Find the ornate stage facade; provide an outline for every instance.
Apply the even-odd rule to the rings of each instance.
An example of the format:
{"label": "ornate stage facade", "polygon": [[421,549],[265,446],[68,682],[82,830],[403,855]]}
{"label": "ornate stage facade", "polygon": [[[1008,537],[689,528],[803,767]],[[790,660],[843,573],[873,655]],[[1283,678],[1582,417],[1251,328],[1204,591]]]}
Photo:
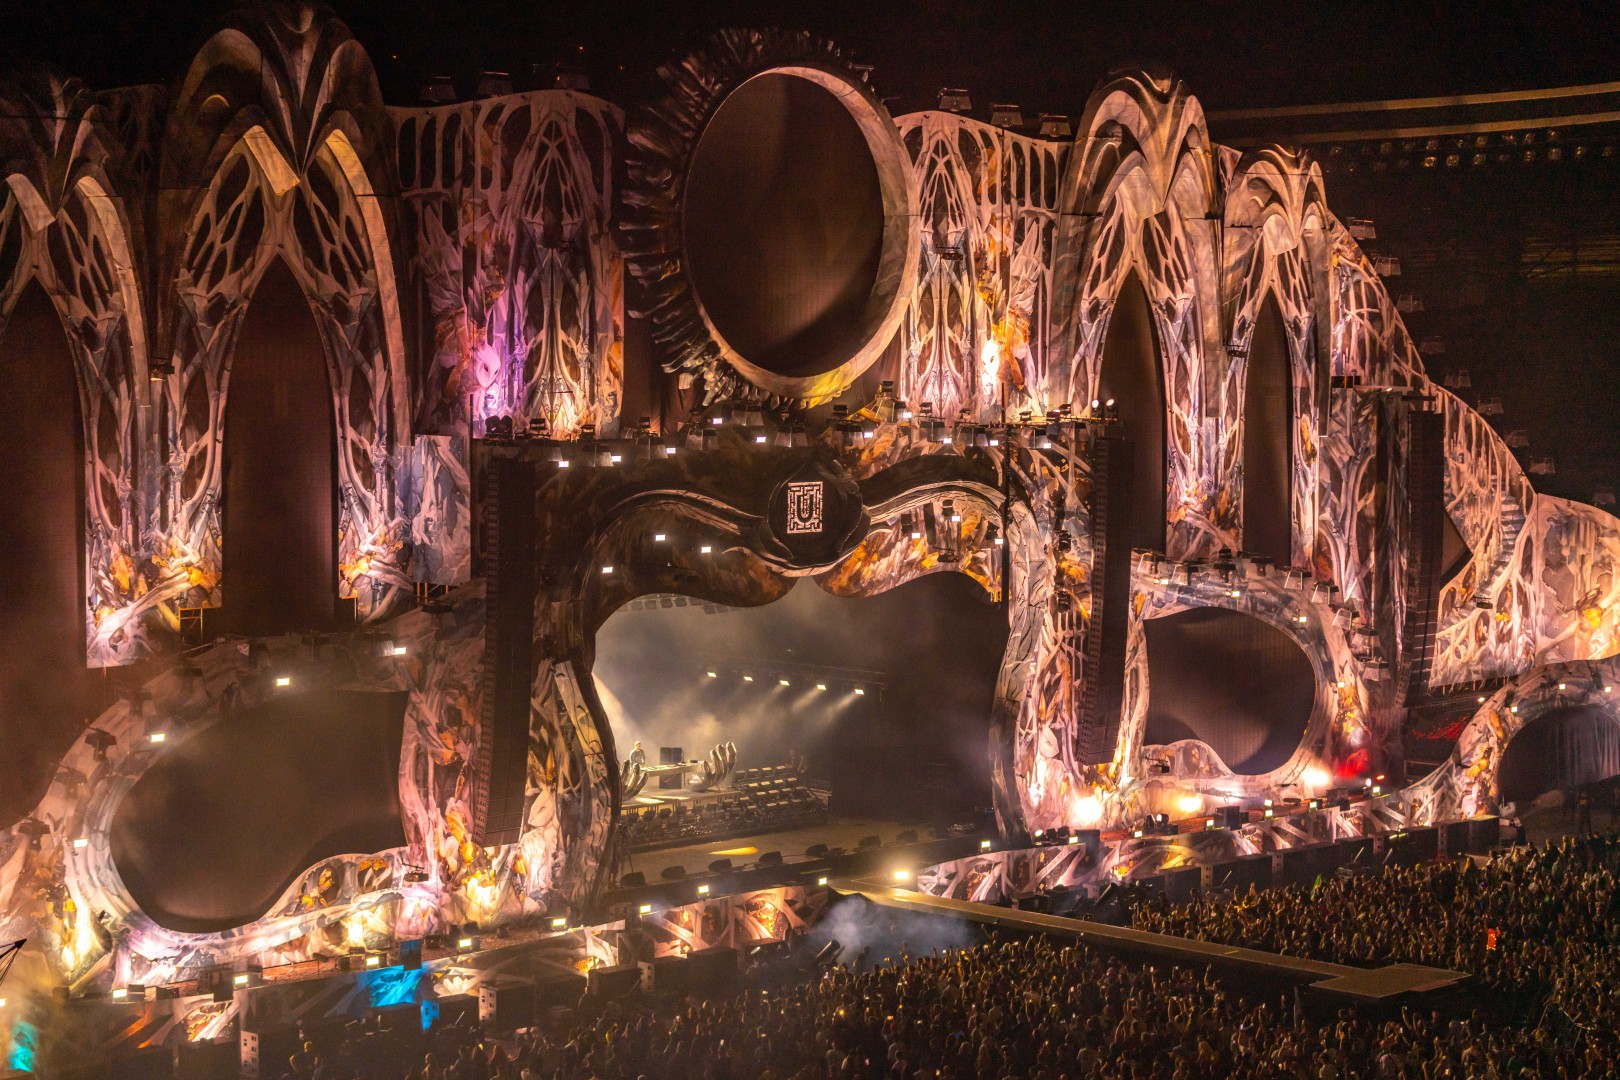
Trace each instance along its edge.
{"label": "ornate stage facade", "polygon": [[[365,51],[327,11],[287,6],[240,18],[210,38],[176,86],[92,92],[76,80],[30,74],[1,85],[0,317],[37,281],[60,318],[78,413],[29,420],[74,427],[83,473],[75,607],[82,669],[130,668],[100,715],[22,714],[67,750],[53,770],[16,779],[44,796],[0,835],[0,939],[28,938],[35,978],[86,992],[196,980],[207,969],[300,962],[521,919],[585,920],[610,882],[621,756],[591,678],[595,632],[615,609],[649,593],[767,605],[803,577],[840,596],[871,596],[932,572],[965,573],[1004,606],[1011,636],[985,722],[1002,847],[1054,829],[1127,828],[1156,812],[1183,817],[1383,783],[1368,812],[1403,826],[1494,811],[1498,762],[1524,724],[1583,705],[1615,715],[1620,523],[1595,508],[1539,494],[1491,424],[1428,376],[1383,281],[1338,219],[1310,154],[1278,147],[1240,153],[1215,143],[1188,88],[1160,71],[1109,75],[1066,137],[1043,139],[941,110],[891,118],[862,72],[825,41],[787,32],[728,32],[662,70],[663,96],[632,111],[562,88],[410,109],[384,105]],[[348,716],[374,707],[397,791],[298,831],[335,803],[318,726],[299,745],[310,770],[229,763],[233,724],[274,723],[298,697]],[[287,270],[306,303],[320,350],[301,380],[288,358],[262,384],[235,370],[261,279]],[[299,589],[272,531],[232,538],[232,514],[302,527],[297,507],[329,500],[313,598],[325,624],[271,610]],[[309,438],[260,421],[232,385],[312,388],[331,406]],[[251,514],[246,462],[307,460],[331,488]],[[286,811],[278,832],[231,820],[233,798],[195,786],[215,768],[277,786],[241,798]],[[161,884],[241,864],[229,886],[164,896]],[[1409,743],[1442,732],[1438,764],[1407,775]],[[232,583],[267,606],[231,615]],[[371,769],[357,750],[334,764],[338,778]],[[272,432],[258,444],[232,440],[232,423]],[[354,835],[386,838],[378,851],[344,847]]]}

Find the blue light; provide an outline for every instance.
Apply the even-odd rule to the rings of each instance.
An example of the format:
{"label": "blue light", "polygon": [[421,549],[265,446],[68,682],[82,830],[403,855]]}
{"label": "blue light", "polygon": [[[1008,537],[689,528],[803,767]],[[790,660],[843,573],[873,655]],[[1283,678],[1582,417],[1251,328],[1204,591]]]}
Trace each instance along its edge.
{"label": "blue light", "polygon": [[369,1007],[382,1008],[417,1001],[418,988],[424,973],[421,969],[411,970],[395,967],[365,973],[361,981],[369,996]]}
{"label": "blue light", "polygon": [[17,1020],[12,1032],[12,1045],[8,1060],[8,1067],[13,1070],[25,1072],[33,1071],[38,1049],[38,1032],[36,1026],[24,1020]]}

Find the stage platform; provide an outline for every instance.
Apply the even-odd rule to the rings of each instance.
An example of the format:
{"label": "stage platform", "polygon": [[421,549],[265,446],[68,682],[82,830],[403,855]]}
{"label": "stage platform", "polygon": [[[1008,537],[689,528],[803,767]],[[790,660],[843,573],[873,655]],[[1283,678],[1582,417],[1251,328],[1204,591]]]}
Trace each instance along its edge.
{"label": "stage platform", "polygon": [[1386,1005],[1454,989],[1472,978],[1467,973],[1408,964],[1397,964],[1367,969],[1080,920],[922,894],[895,887],[873,878],[833,879],[828,886],[840,895],[857,895],[879,906],[910,912],[920,912],[1013,930],[1068,937],[1112,950],[1156,957],[1172,962],[1210,965],[1231,973],[1302,986],[1328,1000],[1359,1005]]}
{"label": "stage platform", "polygon": [[884,845],[893,844],[901,833],[912,830],[925,840],[929,835],[926,826],[866,818],[830,818],[827,822],[772,831],[697,841],[676,846],[634,852],[626,856],[622,869],[626,871],[641,871],[649,882],[659,880],[666,869],[681,866],[689,876],[704,873],[715,860],[728,859],[737,867],[755,863],[761,854],[778,851],[786,865],[812,861],[804,854],[812,845],[825,844],[830,849],[855,850],[863,838],[876,835]]}

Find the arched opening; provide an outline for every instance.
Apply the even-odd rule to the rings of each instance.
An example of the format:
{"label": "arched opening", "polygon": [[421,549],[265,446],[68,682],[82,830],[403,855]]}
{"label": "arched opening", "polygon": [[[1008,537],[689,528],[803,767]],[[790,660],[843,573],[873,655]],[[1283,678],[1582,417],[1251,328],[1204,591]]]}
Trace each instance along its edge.
{"label": "arched opening", "polygon": [[1512,738],[1502,753],[1496,777],[1500,801],[1517,805],[1521,812],[1539,797],[1554,790],[1573,794],[1576,790],[1620,775],[1620,726],[1605,707],[1591,705],[1579,705],[1553,709],[1527,722]]}
{"label": "arched opening", "polygon": [[334,620],[336,589],[336,440],[330,384],[322,343],[310,306],[287,264],[275,258],[258,285],[237,338],[229,374],[224,447],[222,608],[216,624],[222,633],[259,636],[330,627]]}
{"label": "arched opening", "polygon": [[14,405],[0,429],[0,542],[6,564],[0,580],[0,740],[6,763],[0,770],[0,827],[11,824],[33,809],[46,790],[58,760],[87,722],[106,705],[106,686],[99,674],[86,670],[86,609],[84,575],[84,465],[82,420],[73,359],[60,317],[45,291],[36,280],[25,287],[0,335],[0,376]]}
{"label": "arched opening", "polygon": [[1263,303],[1250,342],[1245,376],[1243,466],[1243,549],[1270,558],[1278,565],[1290,565],[1292,554],[1292,435],[1294,412],[1292,369],[1285,324],[1275,297],[1269,294]]}
{"label": "arched opening", "polygon": [[1132,445],[1132,473],[1129,538],[1132,547],[1163,551],[1165,547],[1166,464],[1165,405],[1163,379],[1151,309],[1146,291],[1134,271],[1126,274],[1108,322],[1100,373],[1098,397],[1104,401],[1112,399]]}
{"label": "arched opening", "polygon": [[1149,671],[1149,696],[1144,744],[1163,745],[1192,738],[1206,743],[1234,773],[1257,776],[1286,764],[1304,735],[1314,705],[1317,681],[1309,658],[1297,642],[1272,624],[1241,612],[1215,608],[1198,608],[1144,621]]}
{"label": "arched opening", "polygon": [[[737,761],[732,776],[709,793],[659,787],[658,776],[620,811],[632,860],[639,869],[637,851],[694,869],[708,863],[702,852],[754,847],[796,855],[818,842],[852,849],[867,834],[891,839],[906,829],[974,820],[992,802],[988,720],[1008,631],[1006,614],[966,575],[937,572],[873,597],[842,598],[802,581],[780,600],[759,608],[733,608],[674,597],[647,597],[610,616],[597,633],[594,678],[621,758],[628,758],[639,740],[650,765],[661,762],[661,748],[679,748],[680,759],[704,758],[716,744],[734,743]],[[711,806],[716,829],[700,833],[719,841],[686,853],[692,831],[672,831],[683,813],[704,828],[705,805]],[[789,794],[749,785],[787,775]],[[655,815],[650,829],[639,824],[646,813]],[[802,803],[807,789],[822,805]]]}
{"label": "arched opening", "polygon": [[111,826],[111,853],[120,877],[143,911],[164,927],[183,932],[215,932],[243,925],[261,916],[299,875],[322,860],[343,854],[372,854],[405,844],[398,792],[406,692],[316,691],[284,694],[226,714],[219,722],[173,747],[136,782],[119,804]]}
{"label": "arched opening", "polygon": [[898,283],[879,281],[886,231],[884,199],[873,151],[845,98],[857,95],[795,74],[769,71],[746,81],[726,98],[702,132],[686,178],[683,237],[693,286],[714,328],[734,350],[754,364],[774,374],[797,377],[817,375],[839,367],[858,353],[872,334],[871,317],[885,314]]}

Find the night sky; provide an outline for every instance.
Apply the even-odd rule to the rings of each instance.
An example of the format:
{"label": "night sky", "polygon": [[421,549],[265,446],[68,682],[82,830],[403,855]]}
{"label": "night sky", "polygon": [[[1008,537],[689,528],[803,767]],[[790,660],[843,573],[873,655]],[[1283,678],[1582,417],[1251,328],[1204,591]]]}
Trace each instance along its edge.
{"label": "night sky", "polygon": [[[843,44],[859,61],[873,63],[879,92],[900,97],[901,112],[923,107],[943,85],[968,87],[980,107],[992,100],[1015,102],[1030,110],[1076,112],[1107,70],[1130,63],[1161,62],[1184,77],[1210,108],[1478,92],[1620,79],[1614,5],[1386,3],[1174,3],[1086,4],[1079,0],[978,3],[966,0],[632,3],[592,0],[499,3],[492,0],[342,0],[332,5],[371,52],[390,103],[411,104],[424,77],[449,73],[468,91],[482,69],[507,70],[523,88],[533,64],[570,54],[585,59],[596,85],[614,99],[633,95],[639,79],[679,48],[722,26],[773,24],[811,29]],[[232,4],[197,0],[48,0],[0,4],[0,56],[11,63],[42,59],[96,87],[174,80]]]}

